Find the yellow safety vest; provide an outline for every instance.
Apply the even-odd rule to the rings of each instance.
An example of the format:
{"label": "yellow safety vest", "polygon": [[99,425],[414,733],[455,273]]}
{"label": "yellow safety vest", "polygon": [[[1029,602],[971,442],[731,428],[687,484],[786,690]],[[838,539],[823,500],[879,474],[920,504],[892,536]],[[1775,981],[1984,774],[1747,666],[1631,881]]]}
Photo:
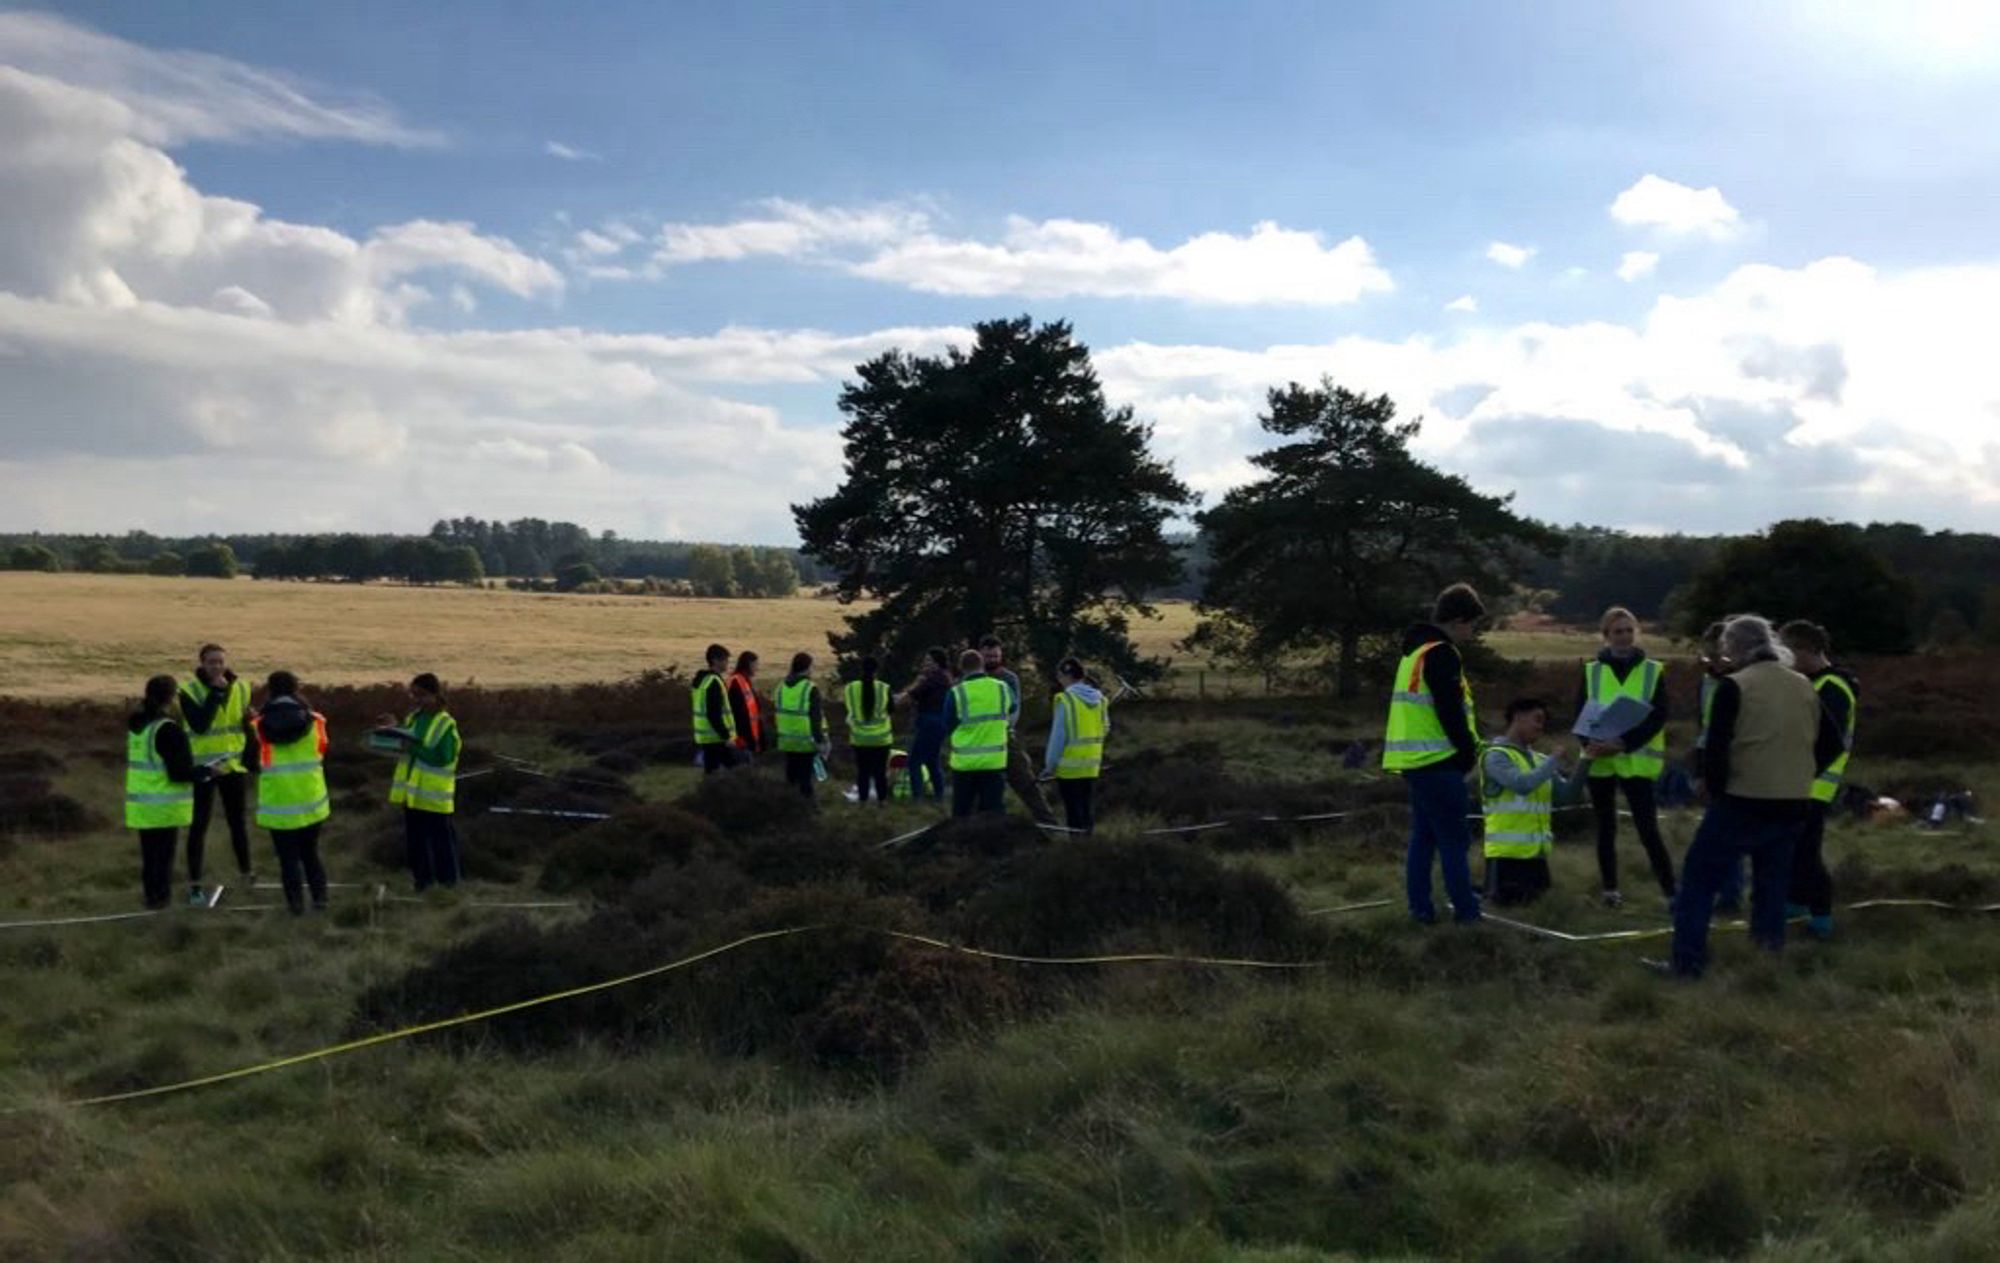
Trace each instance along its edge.
{"label": "yellow safety vest", "polygon": [[160,718],[137,733],[129,733],[124,812],[126,828],[138,830],[173,828],[191,825],[193,817],[193,787],[191,783],[178,783],[171,780],[156,745],[157,732],[171,720]]}
{"label": "yellow safety vest", "polygon": [[[1621,681],[1602,661],[1593,660],[1584,665],[1587,698],[1604,706],[1620,696],[1629,697],[1654,705],[1664,671],[1656,659],[1646,658]],[[1666,743],[1663,726],[1641,749],[1612,757],[1593,760],[1590,775],[1594,778],[1656,779],[1664,768]]]}
{"label": "yellow safety vest", "polygon": [[891,690],[887,683],[878,679],[874,683],[873,693],[875,704],[872,718],[863,716],[863,680],[850,681],[842,691],[851,742],[856,748],[886,748],[892,744]]}
{"label": "yellow safety vest", "polygon": [[[245,772],[241,758],[246,742],[245,718],[250,704],[250,687],[246,681],[240,679],[230,682],[225,700],[216,709],[208,731],[204,733],[187,733],[195,762],[209,765],[217,776]],[[198,678],[183,682],[179,691],[188,704],[199,704],[205,697],[208,685]],[[212,761],[216,755],[230,755],[227,759]]]}
{"label": "yellow safety vest", "polygon": [[1066,689],[1056,699],[1064,716],[1064,745],[1057,764],[1056,779],[1094,779],[1100,776],[1104,741],[1108,728],[1108,703],[1101,695],[1095,703],[1087,703]]}
{"label": "yellow safety vest", "polygon": [[[694,741],[699,745],[727,744],[736,736],[733,713],[729,704],[723,679],[720,675],[712,673],[690,690]],[[724,726],[721,731],[716,730],[708,718],[706,705],[707,695],[711,690],[722,695],[721,712]]]}
{"label": "yellow safety vest", "polygon": [[[1481,772],[1481,796],[1484,818],[1484,855],[1491,859],[1531,859],[1548,854],[1553,844],[1553,781],[1545,781],[1524,797],[1486,779],[1482,759]],[[1546,758],[1504,743],[1489,744],[1488,750],[1504,752],[1524,773],[1534,771]]]}
{"label": "yellow safety vest", "polygon": [[416,735],[395,770],[389,798],[390,805],[443,814],[454,813],[458,757],[456,751],[447,765],[435,765],[422,762],[418,757],[419,748],[436,744],[447,732],[457,734],[455,719],[441,710],[428,714],[413,711],[404,721],[404,726]]}
{"label": "yellow safety vest", "polygon": [[950,735],[949,767],[955,772],[1005,770],[1008,759],[1008,719],[1011,709],[1011,691],[1005,682],[991,676],[974,675],[953,686],[952,695],[956,724]]}
{"label": "yellow safety vest", "polygon": [[[1456,752],[1436,709],[1437,702],[1423,676],[1423,662],[1430,652],[1446,642],[1432,641],[1418,647],[1400,661],[1392,688],[1382,765],[1388,771],[1416,770],[1450,761]],[[1470,683],[1460,672],[1468,731],[1477,739],[1478,728],[1476,710]]]}
{"label": "yellow safety vest", "polygon": [[325,718],[314,711],[312,728],[300,737],[283,745],[273,746],[262,736],[260,720],[252,720],[251,729],[259,748],[258,804],[254,819],[257,826],[279,831],[298,830],[330,818],[330,799],[324,773],[324,756],[328,743]]}
{"label": "yellow safety vest", "polygon": [[1848,714],[1843,733],[1843,751],[1829,767],[1818,775],[1812,789],[1812,800],[1828,805],[1834,802],[1844,781],[1844,774],[1849,762],[1855,736],[1858,707],[1858,698],[1852,686],[1842,677],[1830,671],[1814,683],[1816,691],[1831,686],[1839,689],[1848,699]]}
{"label": "yellow safety vest", "polygon": [[810,753],[816,749],[811,722],[811,703],[817,687],[810,678],[803,678],[794,683],[781,684],[776,694],[775,725],[779,751],[791,753]]}

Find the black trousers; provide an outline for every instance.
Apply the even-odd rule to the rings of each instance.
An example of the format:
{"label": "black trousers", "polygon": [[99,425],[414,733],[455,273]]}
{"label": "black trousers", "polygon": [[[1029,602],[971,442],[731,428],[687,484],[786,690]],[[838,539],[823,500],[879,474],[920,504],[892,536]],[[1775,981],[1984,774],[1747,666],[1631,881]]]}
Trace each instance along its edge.
{"label": "black trousers", "polygon": [[150,909],[164,908],[169,903],[173,864],[178,828],[169,827],[137,830],[141,853],[142,894],[145,906]]}
{"label": "black trousers", "polygon": [[194,816],[189,828],[187,846],[189,878],[191,883],[200,884],[204,870],[205,842],[215,799],[219,793],[239,875],[247,879],[251,871],[250,837],[246,813],[247,788],[249,777],[246,773],[233,773],[194,785]]}
{"label": "black trousers", "polygon": [[1660,831],[1653,781],[1643,778],[1607,777],[1592,777],[1589,787],[1597,828],[1597,854],[1602,887],[1608,891],[1618,889],[1618,864],[1616,844],[1618,826],[1617,795],[1621,789],[1633,816],[1635,828],[1662,893],[1671,899],[1676,889],[1674,868]]}
{"label": "black trousers", "polygon": [[1549,862],[1545,855],[1531,858],[1488,857],[1485,861],[1485,893],[1492,902],[1499,906],[1518,906],[1532,902],[1550,889],[1552,884]]}
{"label": "black trousers", "polygon": [[458,843],[453,815],[446,813],[417,810],[405,807],[404,812],[406,839],[406,856],[416,891],[422,892],[434,884],[452,888],[459,882],[461,871]]}
{"label": "black trousers", "polygon": [[1793,851],[1789,887],[1789,902],[1805,905],[1811,915],[1817,917],[1830,916],[1832,912],[1833,884],[1824,858],[1823,849],[1828,805],[1816,802],[1811,807]]}
{"label": "black trousers", "polygon": [[888,766],[890,753],[889,747],[863,747],[857,746],[852,748],[857,770],[857,786],[858,800],[863,803],[869,801],[872,788],[877,798],[886,804],[889,800]]}
{"label": "black trousers", "polygon": [[1094,790],[1097,778],[1058,778],[1056,784],[1064,809],[1066,826],[1087,835],[1094,831]]}
{"label": "black trousers", "polygon": [[986,770],[953,770],[952,778],[953,817],[958,818],[967,817],[977,813],[997,813],[1005,811],[1005,795],[1008,783],[1006,769]]}
{"label": "black trousers", "polygon": [[705,775],[714,774],[736,766],[739,752],[727,744],[716,743],[699,745]]}
{"label": "black trousers", "polygon": [[321,827],[318,823],[291,830],[270,830],[277,855],[286,904],[294,914],[304,912],[304,891],[309,887],[315,908],[324,908],[327,903],[327,876],[319,855],[318,844]]}
{"label": "black trousers", "polygon": [[816,755],[812,752],[796,752],[788,751],[784,753],[786,782],[797,790],[804,797],[811,800],[814,796],[815,779],[814,770]]}

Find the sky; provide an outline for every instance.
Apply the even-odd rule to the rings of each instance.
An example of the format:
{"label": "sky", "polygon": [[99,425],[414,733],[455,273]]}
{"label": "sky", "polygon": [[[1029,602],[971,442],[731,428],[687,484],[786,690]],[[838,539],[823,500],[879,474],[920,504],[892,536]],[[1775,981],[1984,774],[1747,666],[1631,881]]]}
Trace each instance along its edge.
{"label": "sky", "polygon": [[1071,321],[1112,400],[1154,426],[1156,447],[1209,502],[1252,476],[1266,391],[1324,376],[1423,419],[1418,453],[1538,518],[1647,531],[1744,532],[1795,515],[1991,530],[2000,500],[2000,7],[1989,0],[1772,0],[1609,6],[1589,0],[1346,3],[687,4],[181,0],[15,7],[0,0],[0,530],[163,532],[421,530],[441,516],[560,518],[637,537],[793,543],[791,504],[831,492],[842,472],[837,395],[857,364],[892,348],[935,354],[999,316]]}

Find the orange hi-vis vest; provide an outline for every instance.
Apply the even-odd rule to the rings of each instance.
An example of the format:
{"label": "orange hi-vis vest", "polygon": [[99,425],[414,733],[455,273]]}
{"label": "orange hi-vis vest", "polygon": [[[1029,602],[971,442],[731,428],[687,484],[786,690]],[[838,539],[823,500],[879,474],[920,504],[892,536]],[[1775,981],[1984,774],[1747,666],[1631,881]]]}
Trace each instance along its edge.
{"label": "orange hi-vis vest", "polygon": [[743,699],[748,722],[748,731],[735,733],[733,745],[756,752],[762,750],[762,731],[760,702],[751,680],[740,672],[732,672],[727,678],[729,696],[732,703],[739,690]]}

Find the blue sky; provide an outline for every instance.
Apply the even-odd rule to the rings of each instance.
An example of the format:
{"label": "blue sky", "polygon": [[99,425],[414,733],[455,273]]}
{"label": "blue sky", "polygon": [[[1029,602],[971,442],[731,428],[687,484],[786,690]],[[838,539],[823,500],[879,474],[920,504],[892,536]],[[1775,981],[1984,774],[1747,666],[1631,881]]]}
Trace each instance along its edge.
{"label": "blue sky", "polygon": [[1654,530],[1752,529],[1789,512],[1977,526],[2000,498],[2000,386],[1969,332],[1994,313],[2000,174],[2000,24],[1992,6],[1912,3],[1420,4],[689,6],[650,4],[87,4],[0,11],[0,135],[45,143],[44,157],[0,161],[0,193],[42,208],[0,242],[0,417],[16,444],[0,461],[1,527],[276,528],[266,510],[201,485],[134,494],[162,466],[268,480],[301,448],[319,476],[293,507],[317,526],[420,526],[437,513],[564,516],[629,532],[787,539],[785,502],[827,490],[838,474],[832,403],[844,366],[890,345],[940,347],[977,319],[1020,312],[1070,319],[1098,353],[1108,392],[1155,421],[1180,470],[1211,496],[1244,476],[1262,387],[1325,372],[1429,416],[1424,454],[1545,516]]}

